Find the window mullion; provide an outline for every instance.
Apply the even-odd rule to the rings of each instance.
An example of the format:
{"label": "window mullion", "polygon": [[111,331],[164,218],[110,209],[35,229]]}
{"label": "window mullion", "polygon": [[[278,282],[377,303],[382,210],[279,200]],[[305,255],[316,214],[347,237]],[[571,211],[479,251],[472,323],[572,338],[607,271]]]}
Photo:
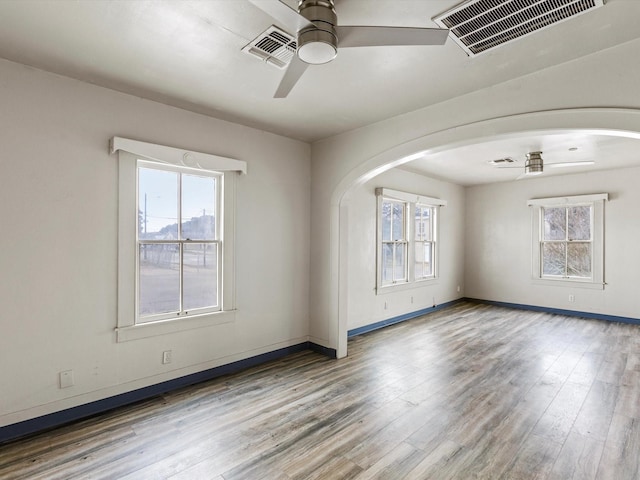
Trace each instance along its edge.
{"label": "window mullion", "polygon": [[403,248],[405,260],[404,277],[404,282],[409,282],[415,279],[414,268],[414,252],[411,247],[415,242],[415,214],[416,208],[415,204],[412,204],[405,202],[403,207],[404,217],[404,239]]}
{"label": "window mullion", "polygon": [[410,209],[410,204],[404,201],[402,210],[403,212],[403,241],[402,245],[404,261],[403,276],[402,281],[409,281],[410,265],[410,254],[409,250],[410,234],[410,225],[411,223],[409,219],[411,214]]}
{"label": "window mullion", "polygon": [[178,220],[178,228],[179,254],[179,314],[184,314],[184,301],[183,303],[184,293],[183,268],[184,262],[184,241],[182,233],[182,182],[182,173],[178,172],[178,210],[177,214]]}
{"label": "window mullion", "polygon": [[570,242],[569,235],[569,207],[565,207],[565,237],[564,246],[565,244],[564,253],[564,277],[567,278],[569,277],[568,271],[569,243]]}

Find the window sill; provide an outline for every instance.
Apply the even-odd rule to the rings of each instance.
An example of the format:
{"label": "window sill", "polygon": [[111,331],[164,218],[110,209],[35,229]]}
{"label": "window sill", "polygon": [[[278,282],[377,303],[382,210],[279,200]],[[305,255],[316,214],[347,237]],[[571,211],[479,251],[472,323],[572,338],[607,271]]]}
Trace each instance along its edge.
{"label": "window sill", "polygon": [[189,317],[152,322],[123,327],[119,327],[115,329],[118,343],[180,332],[187,330],[235,322],[235,310],[218,312],[196,315]]}
{"label": "window sill", "polygon": [[599,282],[585,281],[566,279],[558,278],[560,279],[540,278],[533,278],[532,283],[536,285],[563,287],[580,288],[598,290],[604,290],[605,284],[604,282]]}
{"label": "window sill", "polygon": [[434,285],[438,283],[438,278],[433,278],[431,279],[426,279],[418,280],[413,282],[409,282],[391,285],[387,285],[376,288],[376,295],[380,295],[389,294],[400,291],[410,290],[429,286]]}

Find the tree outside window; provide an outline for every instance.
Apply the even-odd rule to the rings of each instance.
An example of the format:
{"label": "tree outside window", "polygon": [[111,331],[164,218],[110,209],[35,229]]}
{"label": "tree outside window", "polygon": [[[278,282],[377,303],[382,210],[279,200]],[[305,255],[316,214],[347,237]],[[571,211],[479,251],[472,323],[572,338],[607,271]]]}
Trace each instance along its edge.
{"label": "tree outside window", "polygon": [[541,244],[542,276],[570,278],[592,278],[592,242],[593,238],[592,231],[592,208],[589,204],[563,207],[546,207],[542,209],[543,221],[543,234]]}

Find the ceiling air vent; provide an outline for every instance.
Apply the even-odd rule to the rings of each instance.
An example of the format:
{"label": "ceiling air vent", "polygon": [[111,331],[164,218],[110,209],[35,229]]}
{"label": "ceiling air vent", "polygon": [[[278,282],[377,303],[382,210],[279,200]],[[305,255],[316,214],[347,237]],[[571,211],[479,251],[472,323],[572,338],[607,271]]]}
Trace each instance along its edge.
{"label": "ceiling air vent", "polygon": [[509,157],[504,157],[506,158],[501,158],[488,161],[489,164],[500,166],[498,165],[503,165],[515,163],[515,160]]}
{"label": "ceiling air vent", "polygon": [[297,49],[296,39],[289,34],[281,30],[274,26],[272,26],[261,34],[241,50],[250,54],[270,64],[282,69],[288,65]]}
{"label": "ceiling air vent", "polygon": [[572,17],[602,6],[605,0],[470,0],[432,19],[441,27],[450,29],[452,38],[471,57],[501,45]]}

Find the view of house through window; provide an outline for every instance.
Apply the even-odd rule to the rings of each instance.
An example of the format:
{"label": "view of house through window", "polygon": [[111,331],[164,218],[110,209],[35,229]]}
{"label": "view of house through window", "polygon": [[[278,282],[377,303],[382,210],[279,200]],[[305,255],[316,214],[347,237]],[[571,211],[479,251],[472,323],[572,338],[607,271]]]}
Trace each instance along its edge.
{"label": "view of house through window", "polygon": [[138,167],[138,222],[137,243],[138,247],[137,292],[137,313],[138,323],[187,314],[192,311],[202,312],[220,310],[219,269],[221,254],[219,195],[220,175],[213,173],[192,173],[188,170],[174,167],[166,168],[141,162]]}
{"label": "view of house through window", "polygon": [[445,200],[381,188],[375,190],[378,201],[378,237],[377,286],[382,288],[413,284],[418,282],[437,278],[437,219],[439,207],[447,204]]}

